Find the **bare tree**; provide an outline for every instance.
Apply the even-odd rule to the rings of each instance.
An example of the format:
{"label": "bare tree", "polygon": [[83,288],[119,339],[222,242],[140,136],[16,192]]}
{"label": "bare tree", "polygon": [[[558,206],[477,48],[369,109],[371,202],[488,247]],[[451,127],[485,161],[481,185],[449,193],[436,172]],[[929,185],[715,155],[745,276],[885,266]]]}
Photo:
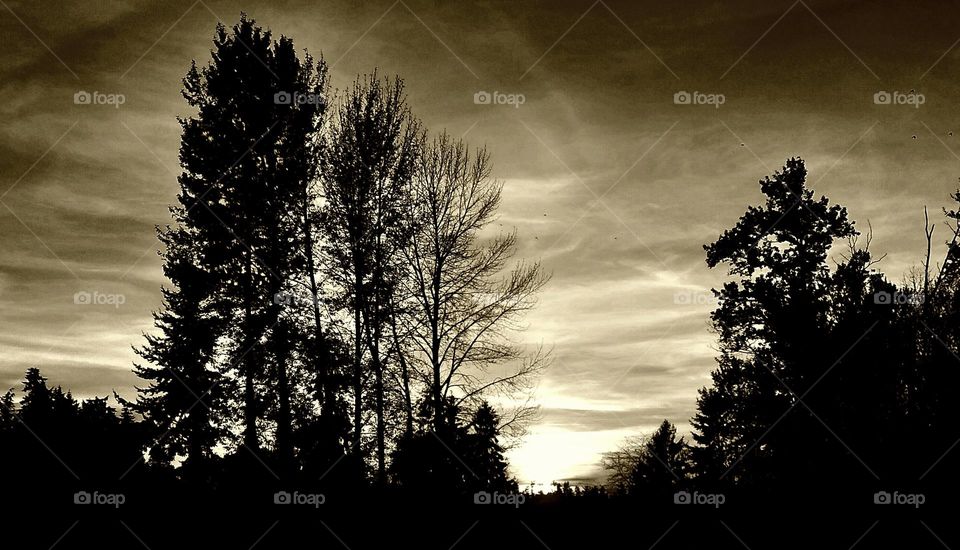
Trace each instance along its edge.
{"label": "bare tree", "polygon": [[647,440],[645,436],[633,436],[625,439],[616,450],[603,453],[601,460],[601,467],[608,472],[607,484],[610,491],[616,494],[626,494],[630,488],[633,472],[640,459],[642,452]]}
{"label": "bare tree", "polygon": [[385,388],[386,346],[391,340],[387,320],[402,253],[408,235],[406,213],[409,196],[408,184],[421,141],[419,124],[410,113],[405,100],[402,81],[398,78],[393,82],[382,80],[375,74],[357,81],[344,98],[321,152],[320,171],[324,200],[322,223],[330,279],[340,290],[341,305],[352,313],[354,425],[354,448],[359,450],[361,441],[365,368],[368,363],[373,379],[373,394],[376,419],[377,475],[379,483],[385,482],[386,441]]}
{"label": "bare tree", "polygon": [[[501,199],[502,183],[490,178],[490,156],[484,148],[472,154],[463,143],[443,134],[423,149],[412,182],[412,198],[410,218],[419,222],[405,252],[409,270],[405,292],[409,302],[404,309],[413,353],[406,363],[415,366],[420,381],[427,390],[434,431],[443,432],[448,402],[465,411],[490,392],[512,398],[527,387],[548,361],[548,355],[540,350],[530,355],[511,339],[512,334],[524,327],[520,323],[524,313],[535,305],[537,293],[549,279],[538,262],[531,264],[521,261],[509,268],[517,243],[516,232],[484,239],[483,231],[494,220]],[[530,415],[523,411],[512,416],[514,424]]]}

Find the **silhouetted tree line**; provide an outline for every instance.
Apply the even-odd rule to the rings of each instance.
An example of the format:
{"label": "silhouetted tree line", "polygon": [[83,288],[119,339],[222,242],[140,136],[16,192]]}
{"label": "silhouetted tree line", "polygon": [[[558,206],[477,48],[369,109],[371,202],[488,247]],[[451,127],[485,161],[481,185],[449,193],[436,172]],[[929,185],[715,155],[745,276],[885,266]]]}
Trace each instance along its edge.
{"label": "silhouetted tree line", "polygon": [[[149,383],[130,406],[159,437],[148,449],[150,463],[163,467],[181,461],[180,476],[206,475],[214,464],[239,474],[266,469],[281,479],[318,479],[334,468],[339,483],[407,486],[429,484],[459,490],[471,484],[496,488],[510,485],[497,436],[530,415],[522,406],[504,420],[483,399],[494,392],[516,397],[543,364],[543,355],[529,356],[505,337],[547,280],[538,264],[508,266],[517,241],[513,234],[481,240],[480,234],[495,217],[502,185],[490,177],[489,156],[443,134],[431,141],[406,104],[402,80],[365,76],[340,95],[331,92],[325,63],[306,55],[300,60],[290,38],[276,40],[244,16],[231,32],[219,26],[210,65],[193,66],[185,78],[183,95],[197,114],[182,120],[180,195],[171,212],[175,223],[160,230],[165,270],[172,286],[164,291],[164,308],[154,316],[159,333],[137,352],[147,361],[136,373]],[[493,375],[490,365],[519,364],[506,375]]]}
{"label": "silhouetted tree line", "polygon": [[[365,75],[339,95],[330,89],[326,65],[243,17],[230,31],[218,25],[210,64],[189,68],[182,94],[195,113],[182,119],[180,190],[168,226],[158,228],[165,277],[162,308],[153,315],[156,331],[146,336],[134,371],[144,382],[135,400],[108,407],[106,397],[78,401],[59,387],[49,388],[37,368],[27,371],[19,401],[12,389],[0,401],[0,436],[4,471],[112,484],[128,476],[213,488],[258,480],[311,483],[330,488],[388,487],[439,494],[518,490],[507,472],[503,440],[517,434],[535,411],[526,406],[494,409],[491,396],[519,402],[547,359],[542,350],[529,351],[508,339],[548,278],[537,263],[512,263],[517,234],[488,236],[501,199],[501,184],[490,177],[490,156],[444,134],[429,138],[406,104],[402,80]],[[934,228],[926,221],[926,259],[903,285],[888,282],[847,210],[808,189],[804,161],[790,158],[783,169],[759,183],[765,199],[705,249],[709,268],[725,265],[730,279],[715,293],[719,304],[711,317],[720,350],[711,386],[700,390],[690,443],[667,420],[650,436],[605,456],[612,488],[558,486],[556,501],[578,498],[606,499],[609,493],[661,497],[685,488],[787,492],[814,487],[909,486],[920,482],[950,484],[960,463],[957,394],[960,371],[960,210],[944,210],[951,231],[942,263],[931,263]]]}
{"label": "silhouetted tree line", "polygon": [[[860,234],[844,207],[814,196],[806,181],[807,171],[801,159],[789,159],[783,169],[759,182],[766,203],[750,207],[735,225],[706,248],[708,267],[727,266],[729,279],[715,294],[719,303],[711,318],[720,345],[712,386],[701,389],[692,425],[694,442],[686,442],[668,421],[646,440],[633,441],[603,459],[617,493],[654,497],[686,488],[792,495],[815,494],[827,487],[840,491],[864,488],[954,487],[960,453],[951,453],[960,437],[960,412],[955,397],[960,379],[960,230],[960,210],[943,210],[950,230],[945,258],[934,266],[931,259],[934,227],[925,214],[926,258],[900,285],[891,283],[874,266],[879,260],[868,251],[872,233]],[[960,204],[960,190],[951,197]]]}
{"label": "silhouetted tree line", "polygon": [[10,489],[41,488],[51,485],[72,486],[81,479],[93,484],[108,486],[115,484],[139,462],[144,439],[143,426],[126,407],[119,411],[107,404],[107,397],[87,399],[81,402],[59,386],[50,387],[38,368],[31,368],[26,372],[20,397],[11,389],[0,398],[0,466],[8,475],[5,485]]}
{"label": "silhouetted tree line", "polygon": [[[332,91],[325,62],[297,52],[290,38],[275,38],[244,15],[232,29],[217,27],[211,61],[203,67],[194,62],[184,79],[182,94],[194,112],[181,120],[179,195],[171,210],[172,224],[158,228],[165,277],[162,308],[153,314],[156,330],[146,336],[134,372],[144,381],[135,400],[122,400],[119,413],[97,398],[79,404],[58,388],[47,391],[38,371],[29,371],[19,407],[10,393],[4,403],[3,436],[28,439],[55,447],[41,459],[71,463],[78,450],[102,439],[110,446],[95,446],[96,472],[118,478],[133,466],[139,474],[203,487],[288,482],[331,488],[390,487],[448,493],[516,490],[508,474],[503,445],[517,436],[535,411],[522,403],[547,355],[512,342],[510,336],[548,278],[537,263],[511,263],[518,238],[492,231],[503,185],[490,177],[490,156],[444,134],[430,138],[407,106],[402,80],[360,76],[347,91]],[[495,411],[488,398],[507,404]]]}

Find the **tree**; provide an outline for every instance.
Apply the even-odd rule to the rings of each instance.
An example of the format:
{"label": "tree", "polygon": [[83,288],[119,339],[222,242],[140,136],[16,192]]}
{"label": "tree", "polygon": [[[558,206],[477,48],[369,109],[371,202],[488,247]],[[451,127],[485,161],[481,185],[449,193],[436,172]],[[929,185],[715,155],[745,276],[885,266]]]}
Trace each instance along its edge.
{"label": "tree", "polygon": [[398,277],[397,260],[407,238],[406,205],[411,172],[420,147],[419,124],[411,115],[405,101],[402,80],[396,79],[392,84],[374,75],[357,80],[344,99],[321,152],[320,167],[324,204],[322,219],[330,278],[340,290],[340,304],[351,312],[353,349],[354,450],[361,451],[363,422],[362,416],[366,358],[372,371],[376,438],[377,479],[385,483],[386,468],[385,359],[388,315]]}
{"label": "tree", "polygon": [[656,497],[661,498],[683,486],[688,481],[691,470],[691,462],[690,449],[683,437],[677,438],[676,429],[668,420],[664,420],[654,433],[646,437],[634,437],[626,439],[618,450],[605,453],[602,460],[603,468],[610,472],[608,481],[614,492],[644,498]]}
{"label": "tree", "polygon": [[956,368],[956,358],[960,350],[960,237],[960,210],[955,209],[960,202],[960,189],[950,196],[954,203],[954,209],[944,209],[946,225],[950,232],[943,260],[935,266],[931,265],[930,255],[934,230],[925,211],[926,260],[912,280],[897,288],[891,288],[887,294],[900,297],[892,305],[899,333],[896,342],[900,344],[897,354],[901,364],[897,421],[891,439],[902,442],[890,459],[898,465],[897,474],[911,482],[906,472],[921,471],[927,481],[941,488],[956,487],[954,472],[960,461],[955,454],[948,451],[960,436],[960,416],[955,405],[955,389],[960,383],[960,375]]}
{"label": "tree", "polygon": [[[311,204],[310,182],[315,173],[315,157],[312,145],[318,138],[327,106],[327,70],[323,61],[315,63],[309,53],[301,63],[290,39],[282,38],[273,45],[272,66],[276,74],[277,88],[274,97],[277,120],[272,163],[265,191],[270,207],[262,209],[263,230],[270,235],[259,257],[272,277],[264,277],[268,295],[273,297],[265,311],[265,324],[270,327],[272,372],[269,377],[275,388],[275,443],[281,467],[288,471],[294,467],[293,416],[295,353],[309,353],[313,375],[328,380],[329,359],[318,311],[319,306],[313,262],[313,238],[311,221],[315,214]],[[282,299],[306,284],[309,279],[312,300],[301,302]],[[306,304],[312,305],[314,333],[300,329],[311,321]]]}
{"label": "tree", "polygon": [[218,26],[212,63],[200,70],[195,63],[184,80],[184,97],[197,111],[196,116],[182,120],[180,206],[173,211],[177,225],[186,228],[201,268],[213,276],[215,291],[212,305],[225,323],[218,338],[228,359],[224,374],[241,379],[242,442],[252,453],[261,448],[261,423],[268,422],[275,434],[274,447],[284,469],[292,467],[294,420],[292,414],[294,357],[306,336],[296,329],[303,309],[285,310],[283,297],[292,285],[304,284],[309,267],[304,265],[310,248],[306,191],[312,171],[309,149],[326,106],[326,70],[322,61],[315,65],[309,56],[301,63],[289,38],[273,41],[269,33],[244,16],[230,33]]}
{"label": "tree", "polygon": [[465,445],[465,459],[471,467],[475,482],[478,490],[507,492],[517,490],[517,483],[508,476],[507,464],[503,454],[504,450],[498,440],[500,433],[498,414],[488,402],[482,402],[475,412],[469,426],[471,433],[467,434]]}
{"label": "tree", "polygon": [[[496,236],[486,241],[480,235],[495,218],[501,198],[502,183],[490,178],[490,157],[484,149],[471,153],[463,143],[443,134],[432,142],[419,159],[413,180],[411,208],[408,218],[418,221],[413,237],[404,250],[408,273],[403,294],[405,302],[396,312],[408,326],[413,352],[407,362],[420,368],[418,379],[427,387],[433,413],[433,430],[443,437],[446,431],[444,406],[450,401],[461,411],[478,410],[483,395],[498,391],[515,398],[546,364],[546,357],[539,352],[528,358],[510,339],[510,333],[520,328],[521,316],[535,304],[536,294],[548,280],[539,263],[527,264],[520,262],[504,276],[517,245],[516,233]],[[517,362],[518,367],[504,375],[490,376],[490,367]]]}
{"label": "tree", "polygon": [[33,366],[26,371],[22,390],[24,394],[19,405],[19,419],[38,430],[44,430],[51,426],[54,407],[54,396],[52,390],[46,386],[47,379],[41,375],[40,370]]}
{"label": "tree", "polygon": [[[119,417],[115,409],[107,404],[107,398],[94,397],[80,402],[60,386],[50,387],[38,368],[29,368],[25,375],[19,409],[13,409],[13,394],[9,392],[3,401],[3,408],[15,423],[5,438],[17,452],[8,461],[23,477],[12,482],[33,484],[33,489],[62,486],[63,481],[69,483],[78,479],[90,482],[114,482],[125,469],[130,470],[142,455],[143,440],[138,426],[128,409]],[[45,496],[41,491],[35,496]]]}
{"label": "tree", "polygon": [[9,390],[0,397],[0,432],[7,433],[17,425],[15,395],[12,389]]}
{"label": "tree", "polygon": [[211,273],[202,267],[186,228],[175,229],[168,227],[157,232],[163,245],[164,273],[174,287],[160,289],[164,299],[163,309],[154,313],[154,323],[160,334],[145,336],[147,345],[134,351],[149,363],[135,366],[134,370],[138,377],[149,382],[148,386],[138,389],[138,397],[131,407],[145,419],[158,439],[150,450],[151,459],[166,465],[178,456],[184,458],[185,471],[199,470],[211,458],[213,448],[222,441],[225,431],[219,415],[224,415],[222,378],[215,363],[216,341],[223,324],[213,306],[215,298],[215,281]]}
{"label": "tree", "polygon": [[610,488],[611,493],[623,495],[630,493],[633,469],[639,460],[639,454],[644,444],[644,438],[637,436],[629,436],[615,450],[604,452],[601,458],[601,465],[604,471],[608,472],[607,477],[607,484]]}
{"label": "tree", "polygon": [[402,488],[409,490],[418,490],[431,495],[460,495],[484,491],[517,491],[517,482],[509,476],[503,448],[499,441],[500,433],[498,415],[490,404],[483,402],[469,418],[469,422],[463,422],[455,402],[451,398],[442,410],[449,416],[443,421],[447,429],[445,440],[431,430],[433,419],[430,400],[423,401],[419,416],[419,429],[411,436],[402,437],[394,452],[391,467],[393,481]]}
{"label": "tree", "polygon": [[667,419],[660,426],[646,441],[630,474],[630,493],[637,495],[648,493],[658,494],[672,492],[686,480],[689,467],[688,449],[683,437],[677,439],[676,428]]}
{"label": "tree", "polygon": [[[843,207],[829,204],[825,196],[817,200],[805,185],[806,170],[802,159],[789,159],[783,170],[759,182],[767,201],[763,207],[750,207],[733,229],[725,231],[716,242],[705,247],[708,267],[725,263],[736,280],[726,283],[717,294],[720,302],[711,319],[719,337],[721,353],[711,387],[701,391],[694,426],[694,439],[702,446],[696,451],[701,474],[730,476],[734,480],[756,482],[789,473],[799,479],[812,475],[811,461],[828,462],[824,456],[813,457],[810,449],[822,449],[830,438],[819,423],[815,412],[829,406],[830,391],[818,391],[808,395],[853,342],[842,337],[858,330],[838,330],[850,316],[851,307],[862,305],[869,294],[869,253],[860,250],[833,276],[827,264],[828,253],[836,240],[854,238],[857,234]],[[845,284],[859,284],[858,300],[832,301],[841,278]]]}

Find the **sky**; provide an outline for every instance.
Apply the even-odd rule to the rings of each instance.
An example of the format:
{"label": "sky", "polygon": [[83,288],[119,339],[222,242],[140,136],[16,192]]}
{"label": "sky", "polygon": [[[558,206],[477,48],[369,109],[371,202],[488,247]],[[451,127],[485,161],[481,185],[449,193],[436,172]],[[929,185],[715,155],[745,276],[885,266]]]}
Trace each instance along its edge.
{"label": "sky", "polygon": [[[864,234],[872,227],[871,252],[885,257],[878,267],[896,282],[923,258],[923,206],[939,221],[960,176],[960,9],[907,2],[808,0],[793,1],[642,3],[618,0],[449,2],[444,0],[246,1],[188,0],[73,3],[2,0],[0,4],[0,282],[0,388],[19,387],[23,372],[34,365],[80,398],[111,393],[133,396],[132,354],[160,303],[162,276],[153,226],[169,222],[167,206],[175,200],[179,127],[176,117],[191,114],[178,92],[191,60],[206,64],[216,23],[235,24],[241,12],[327,61],[336,88],[373,69],[405,78],[411,109],[433,133],[442,130],[488,148],[504,191],[499,223],[519,232],[519,258],[540,259],[552,276],[520,339],[553,348],[553,364],[537,383],[540,418],[509,458],[520,483],[597,480],[599,456],[629,436],[648,434],[665,418],[687,433],[699,388],[708,384],[715,354],[709,289],[723,283],[723,268],[707,269],[702,251],[750,205],[762,201],[757,182],[795,155],[806,159],[811,187],[846,207]],[[947,227],[940,227],[934,241],[945,240]]]}

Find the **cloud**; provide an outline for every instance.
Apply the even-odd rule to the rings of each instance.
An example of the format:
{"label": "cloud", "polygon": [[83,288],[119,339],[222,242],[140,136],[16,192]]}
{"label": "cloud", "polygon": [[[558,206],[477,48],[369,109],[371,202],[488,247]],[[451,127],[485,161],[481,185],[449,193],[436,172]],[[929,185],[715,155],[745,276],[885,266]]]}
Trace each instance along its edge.
{"label": "cloud", "polygon": [[[714,357],[707,290],[725,280],[722,268],[707,270],[702,249],[762,197],[756,182],[794,155],[805,157],[817,191],[846,206],[862,231],[872,222],[874,253],[889,254],[881,265],[894,280],[919,261],[923,250],[922,209],[927,204],[935,220],[957,184],[960,125],[953,103],[958,55],[950,54],[930,68],[949,46],[958,18],[934,7],[895,2],[860,11],[839,0],[810,4],[823,23],[799,4],[751,49],[787,6],[731,6],[699,1],[678,12],[674,6],[611,1],[597,5],[572,28],[589,4],[449,3],[411,1],[383,13],[392,3],[346,1],[247,6],[227,0],[194,5],[139,1],[48,9],[24,1],[7,3],[64,62],[66,68],[14,18],[2,18],[0,32],[12,38],[0,57],[0,167],[2,171],[0,221],[0,322],[4,328],[0,376],[14,386],[27,366],[42,364],[46,376],[84,396],[133,389],[132,352],[158,303],[162,277],[153,226],[168,222],[167,204],[175,200],[179,133],[176,117],[190,113],[178,92],[191,59],[206,64],[218,15],[231,25],[245,6],[254,18],[331,63],[334,85],[342,89],[361,71],[405,76],[410,104],[425,125],[488,147],[505,191],[497,230],[518,230],[521,257],[541,260],[553,276],[521,339],[554,346],[555,363],[539,384],[545,419],[511,458],[521,479],[593,477],[599,456],[627,435],[649,430],[666,417],[679,424],[693,413],[697,388],[707,383]],[[929,100],[918,110],[874,105],[872,95],[881,88],[906,90],[921,85]],[[680,90],[726,94],[722,108],[673,104],[673,94]],[[73,104],[77,90],[126,94],[121,108]],[[519,107],[474,104],[474,92],[523,93],[528,101]],[[122,308],[73,304],[76,291],[124,294]]]}

